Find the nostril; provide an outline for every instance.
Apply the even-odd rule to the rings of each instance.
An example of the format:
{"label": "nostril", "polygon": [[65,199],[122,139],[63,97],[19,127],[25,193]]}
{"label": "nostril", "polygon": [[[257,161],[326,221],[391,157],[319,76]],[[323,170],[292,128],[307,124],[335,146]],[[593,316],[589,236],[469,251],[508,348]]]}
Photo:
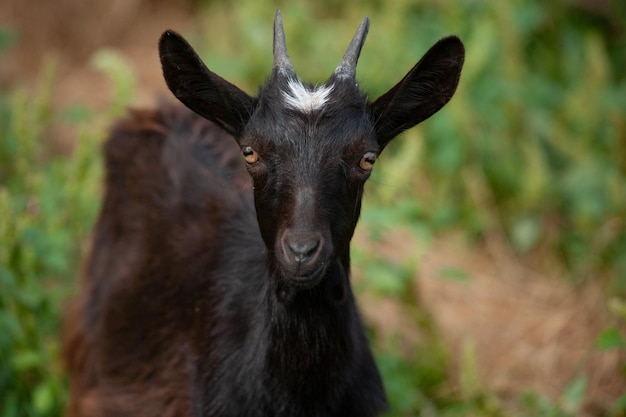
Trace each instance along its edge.
{"label": "nostril", "polygon": [[315,253],[320,243],[320,241],[316,239],[310,240],[287,240],[286,244],[289,250],[293,256],[295,261],[299,263],[305,262],[307,260]]}

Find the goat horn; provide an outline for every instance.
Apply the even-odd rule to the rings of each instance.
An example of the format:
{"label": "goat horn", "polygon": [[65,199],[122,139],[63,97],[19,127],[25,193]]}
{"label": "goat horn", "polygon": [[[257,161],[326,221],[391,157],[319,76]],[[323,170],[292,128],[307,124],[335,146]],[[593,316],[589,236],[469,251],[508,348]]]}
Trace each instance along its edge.
{"label": "goat horn", "polygon": [[282,18],[280,10],[278,10],[275,17],[274,26],[274,42],[273,46],[274,62],[274,68],[280,73],[287,75],[293,75],[295,72],[290,60],[287,50],[283,25]]}
{"label": "goat horn", "polygon": [[356,75],[356,67],[359,56],[369,30],[369,18],[365,17],[356,32],[345,53],[341,62],[334,72],[335,75],[340,78],[345,78],[354,79]]}

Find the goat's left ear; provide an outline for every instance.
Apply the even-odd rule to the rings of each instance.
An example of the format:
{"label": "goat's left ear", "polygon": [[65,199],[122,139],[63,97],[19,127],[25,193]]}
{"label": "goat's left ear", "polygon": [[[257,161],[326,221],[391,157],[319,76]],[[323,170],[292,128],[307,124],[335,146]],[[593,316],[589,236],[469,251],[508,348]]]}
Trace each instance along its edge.
{"label": "goat's left ear", "polygon": [[248,121],[254,109],[257,100],[250,96],[234,85],[225,80],[209,70],[186,40],[178,34],[172,31],[166,31],[161,37],[159,43],[159,52],[164,78],[170,90],[181,102],[195,112],[216,123],[237,139],[238,139],[243,128]]}
{"label": "goat's left ear", "polygon": [[403,131],[412,127],[431,116],[439,110],[451,99],[458,85],[465,54],[462,42],[455,35],[443,39],[436,43],[396,86],[370,104],[370,109],[374,122],[378,142],[382,150],[395,136]]}

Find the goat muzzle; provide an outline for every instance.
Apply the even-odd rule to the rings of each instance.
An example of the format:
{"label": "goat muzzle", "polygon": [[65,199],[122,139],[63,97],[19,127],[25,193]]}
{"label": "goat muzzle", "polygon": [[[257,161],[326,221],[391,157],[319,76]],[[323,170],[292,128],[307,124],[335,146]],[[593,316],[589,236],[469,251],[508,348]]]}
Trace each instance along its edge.
{"label": "goat muzzle", "polygon": [[282,267],[287,281],[297,287],[303,287],[310,288],[318,284],[321,280],[328,264],[328,260],[330,253],[328,240],[323,237],[322,233],[287,229],[279,239],[277,251],[278,260]]}

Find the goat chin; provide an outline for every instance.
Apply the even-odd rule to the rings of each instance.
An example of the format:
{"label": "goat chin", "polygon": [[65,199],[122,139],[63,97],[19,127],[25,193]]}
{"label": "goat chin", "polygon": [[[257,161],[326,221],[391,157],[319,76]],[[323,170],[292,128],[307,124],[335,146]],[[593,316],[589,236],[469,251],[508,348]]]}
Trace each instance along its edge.
{"label": "goat chin", "polygon": [[324,277],[327,269],[328,262],[322,262],[311,270],[310,268],[306,271],[303,272],[297,271],[290,272],[287,268],[283,267],[282,269],[285,282],[296,290],[305,290],[313,288],[320,284]]}

